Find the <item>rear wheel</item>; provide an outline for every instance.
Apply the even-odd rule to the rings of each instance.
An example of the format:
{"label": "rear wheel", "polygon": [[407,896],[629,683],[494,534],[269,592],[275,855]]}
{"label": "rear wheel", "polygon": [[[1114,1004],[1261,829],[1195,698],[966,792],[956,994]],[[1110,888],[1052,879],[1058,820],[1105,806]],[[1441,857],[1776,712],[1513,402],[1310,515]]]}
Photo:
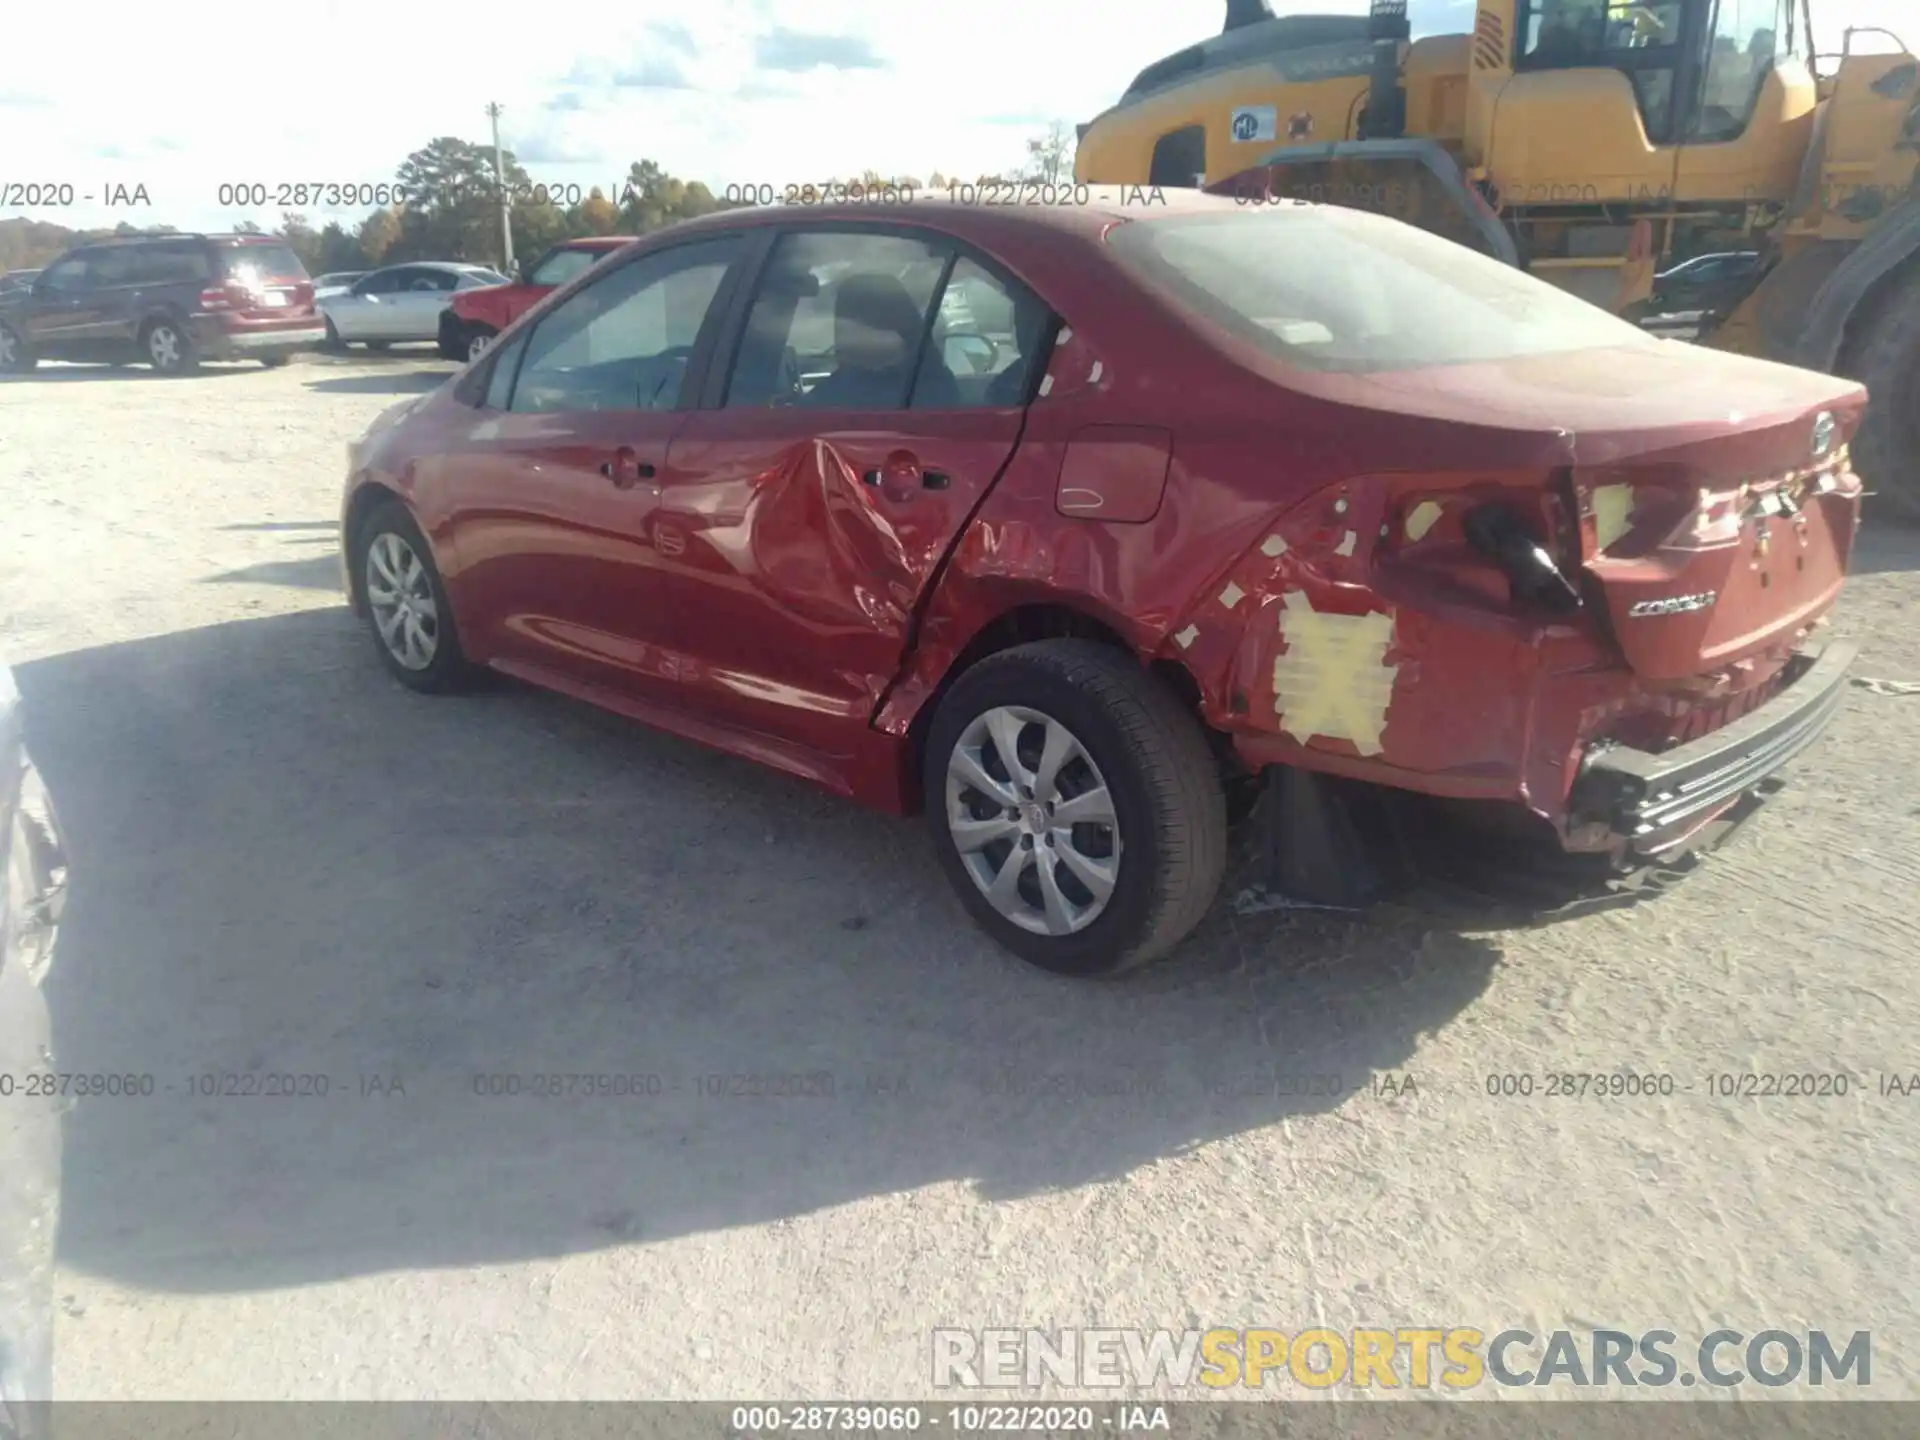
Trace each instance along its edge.
{"label": "rear wheel", "polygon": [[1911,522],[1920,522],[1920,270],[1910,270],[1864,333],[1848,371],[1870,391],[1870,407],[1852,444],[1855,466],[1873,495],[1871,506]]}
{"label": "rear wheel", "polygon": [[282,356],[261,357],[261,364],[267,368],[279,368],[288,365],[290,357]]}
{"label": "rear wheel", "polygon": [[23,338],[15,330],[4,324],[0,324],[0,374],[24,374],[34,369],[37,361]]}
{"label": "rear wheel", "polygon": [[198,359],[195,347],[184,325],[168,316],[151,320],[143,327],[139,342],[142,355],[158,375],[179,375],[189,373],[197,367]]}
{"label": "rear wheel", "polygon": [[1113,975],[1161,958],[1197,925],[1218,892],[1226,860],[1226,806],[1217,768],[1198,722],[1169,688],[1122,652],[1083,640],[1048,640],[1001,651],[962,674],[942,701],[930,729],[924,764],[926,805],[943,868],[974,919],[1001,944],[1040,968],[1077,977]]}

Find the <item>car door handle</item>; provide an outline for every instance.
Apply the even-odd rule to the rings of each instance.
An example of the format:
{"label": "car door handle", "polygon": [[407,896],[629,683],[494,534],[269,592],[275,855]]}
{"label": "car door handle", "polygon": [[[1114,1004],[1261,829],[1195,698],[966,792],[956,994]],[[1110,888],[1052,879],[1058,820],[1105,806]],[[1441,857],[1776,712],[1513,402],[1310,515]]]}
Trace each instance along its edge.
{"label": "car door handle", "polygon": [[[919,473],[919,482],[922,488],[932,490],[944,490],[950,487],[950,477],[944,472],[926,470]],[[863,483],[868,486],[877,488],[881,486],[884,478],[882,470],[876,467],[866,470],[862,477]]]}
{"label": "car door handle", "polygon": [[637,454],[631,447],[621,446],[611,458],[599,464],[600,473],[618,488],[630,488],[641,479],[651,479],[656,475],[656,468],[652,463],[639,461]]}

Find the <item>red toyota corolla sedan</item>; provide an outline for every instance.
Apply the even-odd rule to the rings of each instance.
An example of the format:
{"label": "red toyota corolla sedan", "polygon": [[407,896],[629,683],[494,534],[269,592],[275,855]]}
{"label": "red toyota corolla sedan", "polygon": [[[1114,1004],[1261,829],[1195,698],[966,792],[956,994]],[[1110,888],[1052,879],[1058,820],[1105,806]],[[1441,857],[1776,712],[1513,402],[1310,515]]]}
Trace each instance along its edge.
{"label": "red toyota corolla sedan", "polygon": [[1744,816],[1839,705],[1850,649],[1808,643],[1840,591],[1861,494],[1846,453],[1866,397],[1852,382],[1651,338],[1542,282],[1388,219],[1336,208],[1097,190],[1090,205],[1054,208],[923,203],[729,212],[660,232],[549,296],[443,390],[391,410],[353,448],[342,519],[348,590],[395,677],[436,692],[487,666],[755,760],[897,814],[927,811],[948,876],[981,926],[1028,961],[1069,974],[1111,974],[1170,951],[1222,888],[1231,822],[1260,838],[1271,889],[1324,904],[1357,904],[1417,868],[1561,901],[1611,895],[1682,868]]}

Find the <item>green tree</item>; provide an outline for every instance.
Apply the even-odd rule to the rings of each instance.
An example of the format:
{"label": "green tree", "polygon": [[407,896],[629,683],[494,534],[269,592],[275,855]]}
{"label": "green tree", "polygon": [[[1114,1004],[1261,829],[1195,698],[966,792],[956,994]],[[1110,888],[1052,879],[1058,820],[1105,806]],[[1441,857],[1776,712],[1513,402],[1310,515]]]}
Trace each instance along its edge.
{"label": "green tree", "polygon": [[302,213],[284,212],[277,233],[300,259],[310,274],[324,273],[321,268],[322,252],[320,234],[314,230]]}
{"label": "green tree", "polygon": [[645,234],[676,222],[711,213],[724,208],[706,185],[698,181],[688,182],[669,175],[653,160],[641,160],[632,164],[620,196],[620,222],[624,233]]}
{"label": "green tree", "polygon": [[[383,208],[372,212],[361,222],[355,238],[362,264],[370,269],[389,262],[389,257],[402,240],[402,224],[400,212],[393,208]],[[391,255],[394,261],[410,257],[403,255]]]}
{"label": "green tree", "polygon": [[[491,148],[451,136],[440,136],[409,155],[395,173],[407,197],[402,219],[401,252],[395,259],[500,259],[500,208]],[[525,195],[531,186],[528,175],[509,152],[502,152],[502,163],[509,196]]]}

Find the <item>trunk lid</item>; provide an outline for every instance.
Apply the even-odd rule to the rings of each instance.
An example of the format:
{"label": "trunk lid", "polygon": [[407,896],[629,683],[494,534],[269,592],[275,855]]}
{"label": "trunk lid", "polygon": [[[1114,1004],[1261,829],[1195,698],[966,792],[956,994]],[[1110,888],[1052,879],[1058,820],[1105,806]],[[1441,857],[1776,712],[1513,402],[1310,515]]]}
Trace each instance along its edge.
{"label": "trunk lid", "polygon": [[1654,681],[1699,676],[1793,639],[1832,604],[1843,581],[1854,537],[1861,488],[1847,461],[1847,446],[1865,411],[1867,393],[1855,382],[1676,342],[1659,342],[1349,378],[1370,405],[1486,427],[1509,436],[1516,452],[1538,457],[1549,439],[1578,517],[1578,556],[1587,602],[1635,672]]}

